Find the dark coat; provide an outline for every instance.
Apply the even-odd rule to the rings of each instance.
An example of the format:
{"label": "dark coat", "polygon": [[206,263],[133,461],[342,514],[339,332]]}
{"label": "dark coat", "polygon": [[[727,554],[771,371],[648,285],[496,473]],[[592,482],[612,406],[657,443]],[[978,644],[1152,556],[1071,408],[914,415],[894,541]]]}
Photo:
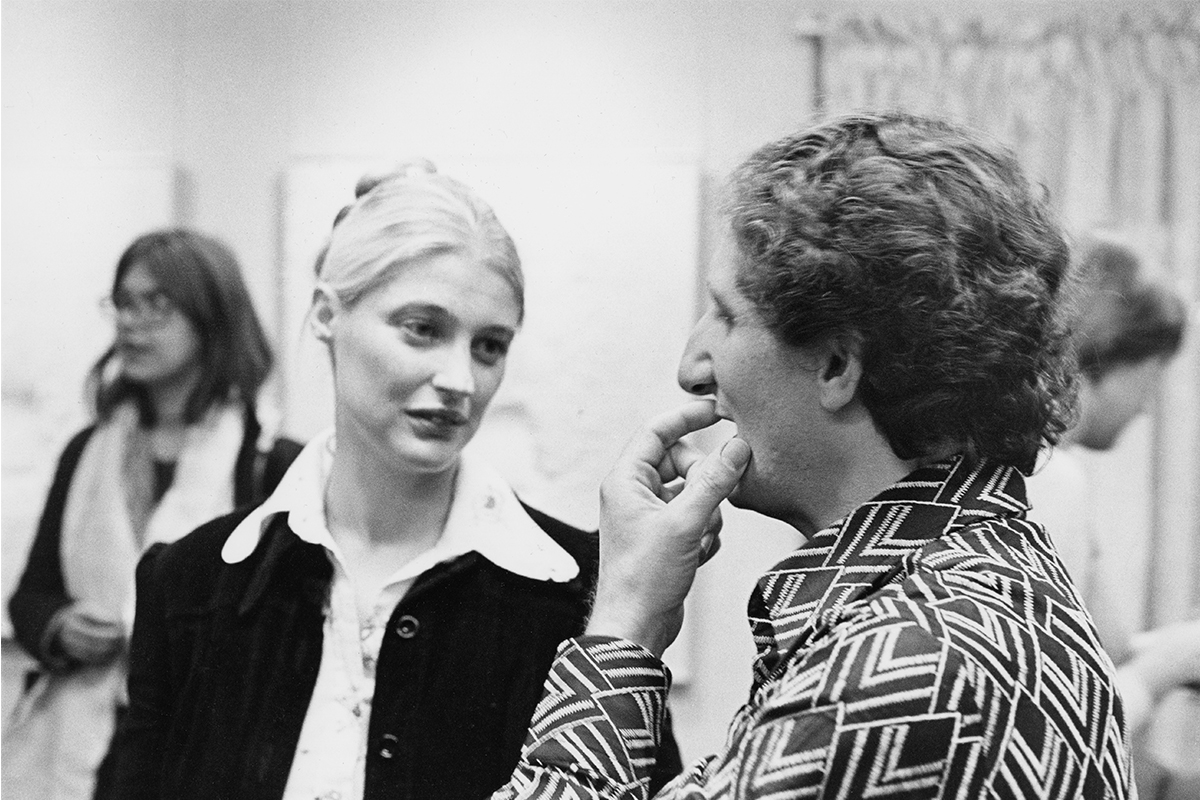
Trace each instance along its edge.
{"label": "dark coat", "polygon": [[[96,428],[90,425],[71,439],[60,457],[23,574],[7,606],[16,641],[46,669],[69,669],[69,664],[42,651],[42,643],[48,624],[57,612],[74,601],[66,591],[60,555],[62,524],[71,482],[84,449]],[[301,444],[280,437],[269,452],[261,453],[256,449],[261,427],[252,409],[247,409],[243,441],[236,460],[234,480],[235,506],[256,505],[269,495],[301,449]]]}
{"label": "dark coat", "polygon": [[[219,554],[223,544],[247,511],[213,521],[176,543],[150,550],[139,565],[136,621],[131,645],[130,710],[116,738],[116,795],[125,798],[227,798],[275,800],[282,797],[321,661],[325,602],[333,571],[323,547],[303,542],[287,528],[286,515],[275,516],[253,554],[241,563],[225,564]],[[584,630],[598,563],[597,538],[528,508],[532,518],[580,564],[580,576],[566,584],[532,580],[504,570],[473,552],[424,573],[393,610],[380,651],[369,729],[365,798],[483,798],[506,781],[515,765],[558,643]],[[680,771],[679,753],[670,735],[661,751],[656,787]]]}

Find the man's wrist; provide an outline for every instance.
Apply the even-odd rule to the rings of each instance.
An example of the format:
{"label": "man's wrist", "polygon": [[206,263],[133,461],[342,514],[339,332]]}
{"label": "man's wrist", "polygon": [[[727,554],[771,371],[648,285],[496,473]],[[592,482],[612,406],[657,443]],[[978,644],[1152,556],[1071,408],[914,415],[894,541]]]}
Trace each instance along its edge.
{"label": "man's wrist", "polygon": [[623,639],[638,645],[660,659],[677,634],[679,626],[670,623],[671,614],[653,616],[641,613],[639,609],[627,603],[609,603],[598,597],[584,634],[588,636],[607,636]]}

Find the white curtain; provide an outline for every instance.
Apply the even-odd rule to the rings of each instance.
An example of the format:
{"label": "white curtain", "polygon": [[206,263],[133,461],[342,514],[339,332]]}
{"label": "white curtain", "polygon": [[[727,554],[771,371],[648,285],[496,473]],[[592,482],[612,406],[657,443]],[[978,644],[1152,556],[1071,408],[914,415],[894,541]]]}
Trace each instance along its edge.
{"label": "white curtain", "polygon": [[[1011,146],[1031,174],[1046,186],[1068,229],[1077,234],[1096,226],[1121,233],[1142,252],[1147,272],[1173,285],[1195,307],[1200,296],[1200,5],[1142,6],[1024,4],[999,11],[967,6],[954,10],[915,5],[849,9],[821,20],[824,106],[830,112],[883,107],[944,116],[980,129]],[[1119,450],[1091,463],[1100,504],[1109,506],[1098,518],[1112,520],[1113,535],[1125,540],[1128,624],[1135,629],[1180,618],[1200,604],[1200,333],[1195,311],[1183,352],[1173,363],[1151,419],[1129,431]]]}
{"label": "white curtain", "polygon": [[1106,587],[1128,633],[1196,615],[1200,605],[1200,4],[1022,3],[1000,9],[974,4],[953,7],[894,3],[887,6],[850,5],[818,18],[827,6],[801,21],[801,29],[817,40],[818,105],[828,112],[888,108],[945,116],[984,131],[1010,146],[1034,178],[1044,184],[1069,231],[1075,236],[1095,227],[1118,233],[1141,253],[1147,275],[1174,287],[1191,307],[1183,351],[1172,363],[1150,415],[1129,428],[1115,451],[1088,457],[1087,465],[1099,535],[1106,539],[1107,562],[1097,566],[1109,576]]}

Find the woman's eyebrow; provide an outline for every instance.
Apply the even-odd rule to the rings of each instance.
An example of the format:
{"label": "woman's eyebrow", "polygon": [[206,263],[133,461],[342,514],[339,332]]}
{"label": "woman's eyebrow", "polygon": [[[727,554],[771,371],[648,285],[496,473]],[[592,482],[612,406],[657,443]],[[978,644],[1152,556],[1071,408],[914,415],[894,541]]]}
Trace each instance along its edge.
{"label": "woman's eyebrow", "polygon": [[493,325],[486,325],[479,329],[479,333],[504,336],[511,340],[516,337],[517,329],[508,325],[498,324]]}
{"label": "woman's eyebrow", "polygon": [[441,314],[445,315],[449,313],[444,307],[434,303],[420,302],[413,301],[402,304],[393,310],[397,313],[406,312],[421,312],[433,314]]}
{"label": "woman's eyebrow", "polygon": [[[422,314],[440,320],[452,319],[456,316],[443,306],[433,303],[415,301],[402,304],[389,313],[389,317],[400,317],[410,314]],[[511,338],[516,336],[517,328],[503,324],[487,324],[479,328],[480,332],[505,334]]]}

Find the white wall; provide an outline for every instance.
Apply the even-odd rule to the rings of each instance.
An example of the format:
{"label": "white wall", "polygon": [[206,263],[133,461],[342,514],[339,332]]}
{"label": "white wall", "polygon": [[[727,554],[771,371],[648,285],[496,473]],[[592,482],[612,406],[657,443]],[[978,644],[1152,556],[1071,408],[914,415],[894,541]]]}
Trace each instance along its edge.
{"label": "white wall", "polygon": [[[576,0],[572,2],[274,2],[270,0],[91,1],[6,0],[0,8],[0,88],[4,106],[0,169],[3,197],[2,283],[3,313],[4,593],[12,590],[56,451],[87,415],[77,392],[84,368],[104,345],[90,297],[102,293],[120,245],[142,226],[170,219],[219,235],[241,256],[256,300],[282,351],[297,336],[276,289],[283,262],[282,186],[287,172],[304,161],[448,153],[496,162],[546,160],[570,164],[577,181],[563,188],[562,205],[594,208],[611,164],[691,167],[702,184],[697,253],[703,250],[713,185],[750,148],[796,127],[809,114],[810,56],[791,32],[797,4],[756,0]],[[723,552],[702,573],[681,647],[689,678],[671,697],[685,757],[699,756],[720,744],[727,719],[746,694],[752,648],[742,611],[756,574],[797,543],[788,529],[736,511],[730,514]],[[167,196],[129,197],[104,180],[71,180],[72,171],[94,163],[166,165],[173,176]],[[629,367],[661,373],[682,339],[646,342]],[[602,352],[610,325],[627,323],[615,313],[580,327],[580,349]],[[95,217],[61,219],[66,206],[121,220],[96,233]],[[696,281],[678,288],[681,327],[691,312]],[[525,226],[517,245],[537,252],[539,232]],[[50,236],[12,235],[45,228],[47,218],[61,220]],[[48,407],[59,410],[52,424],[39,423]],[[580,471],[602,475],[603,465],[588,462]],[[47,366],[47,341],[62,350]],[[613,252],[637,251],[636,243],[622,242]],[[66,296],[82,310],[64,315]],[[670,374],[654,378],[670,390]]]}
{"label": "white wall", "polygon": [[[289,298],[278,295],[284,259],[283,184],[297,164],[433,153],[504,163],[567,163],[579,179],[563,188],[563,207],[596,208],[598,187],[612,164],[693,167],[700,180],[697,274],[713,220],[711,199],[722,176],[751,148],[797,127],[811,114],[811,54],[793,34],[794,22],[821,5],[788,0],[459,0],[371,2],[367,0],[5,0],[0,8],[0,93],[4,98],[0,147],[3,410],[3,591],[12,592],[56,452],[87,415],[78,393],[85,367],[104,345],[104,328],[92,302],[103,291],[119,248],[138,230],[170,220],[200,228],[229,241],[244,262],[253,293],[282,354],[298,337]],[[700,756],[720,745],[729,716],[746,696],[752,647],[743,614],[747,595],[758,574],[799,542],[793,530],[731,509],[720,556],[699,575],[680,649],[689,680],[673,689],[672,704],[685,757]],[[661,350],[680,345],[646,340],[644,357],[630,363],[671,392]],[[615,312],[581,327],[580,350],[603,351],[610,326],[626,323]],[[561,245],[554,231],[523,226],[517,244],[533,253]],[[604,472],[595,455],[571,474],[584,481]],[[696,281],[679,288],[677,302],[691,313]],[[6,699],[11,692],[11,648],[5,648]]]}

